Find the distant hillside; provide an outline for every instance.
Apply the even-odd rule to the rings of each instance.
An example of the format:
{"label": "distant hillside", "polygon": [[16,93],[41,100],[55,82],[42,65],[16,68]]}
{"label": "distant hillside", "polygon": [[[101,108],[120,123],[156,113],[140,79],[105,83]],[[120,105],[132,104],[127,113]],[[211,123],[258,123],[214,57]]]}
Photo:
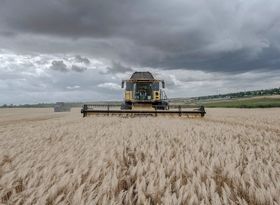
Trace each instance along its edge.
{"label": "distant hillside", "polygon": [[203,96],[199,97],[187,98],[182,98],[170,99],[170,103],[174,105],[181,104],[185,107],[189,107],[198,105],[202,105],[206,107],[213,107],[236,108],[261,108],[280,107],[280,88],[275,88],[273,89],[261,90],[232,93],[216,95]]}
{"label": "distant hillside", "polygon": [[201,100],[209,99],[222,98],[244,98],[259,96],[279,95],[280,95],[280,88],[274,88],[272,89],[261,90],[249,91],[240,92],[224,94],[213,95],[197,97],[196,99]]}
{"label": "distant hillside", "polygon": [[219,101],[211,101],[200,103],[202,104],[206,107],[212,107],[235,108],[267,108],[280,107],[280,96],[278,95],[279,96],[274,98],[270,96],[257,97],[245,98],[234,98],[229,100]]}

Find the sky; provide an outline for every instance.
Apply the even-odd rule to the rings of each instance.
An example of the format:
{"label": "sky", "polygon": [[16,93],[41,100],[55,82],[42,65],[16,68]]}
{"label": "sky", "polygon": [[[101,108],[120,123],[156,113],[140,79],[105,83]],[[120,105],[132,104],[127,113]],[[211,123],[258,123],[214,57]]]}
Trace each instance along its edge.
{"label": "sky", "polygon": [[67,102],[82,101],[121,100],[123,95],[121,87],[121,80],[129,78],[134,71],[151,71],[156,78],[165,80],[167,97],[189,97],[241,91],[280,87],[280,0],[234,0],[230,1],[216,0],[110,0],[0,0],[0,104],[16,104],[63,101]]}

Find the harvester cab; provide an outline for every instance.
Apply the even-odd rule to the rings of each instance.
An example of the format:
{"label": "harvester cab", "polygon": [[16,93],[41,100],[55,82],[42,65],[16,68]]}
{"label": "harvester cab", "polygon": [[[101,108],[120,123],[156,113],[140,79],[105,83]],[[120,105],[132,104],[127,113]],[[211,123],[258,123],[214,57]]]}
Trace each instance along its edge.
{"label": "harvester cab", "polygon": [[163,80],[156,80],[150,72],[135,72],[129,80],[122,81],[122,88],[124,88],[125,86],[124,99],[121,109],[124,110],[128,110],[149,109],[164,110],[168,110],[169,108],[165,92],[164,93],[165,84]]}
{"label": "harvester cab", "polygon": [[88,114],[95,115],[105,115],[110,116],[114,115],[123,116],[157,116],[161,115],[166,116],[183,116],[190,117],[199,116],[203,117],[206,113],[204,108],[205,107],[201,106],[197,109],[189,110],[183,109],[181,105],[173,106],[173,108],[171,109],[164,90],[165,86],[165,82],[162,80],[155,79],[150,72],[134,72],[130,78],[130,79],[122,81],[122,88],[124,88],[124,98],[123,102],[119,108],[118,105],[106,104],[87,104],[83,105],[81,112],[85,118]]}

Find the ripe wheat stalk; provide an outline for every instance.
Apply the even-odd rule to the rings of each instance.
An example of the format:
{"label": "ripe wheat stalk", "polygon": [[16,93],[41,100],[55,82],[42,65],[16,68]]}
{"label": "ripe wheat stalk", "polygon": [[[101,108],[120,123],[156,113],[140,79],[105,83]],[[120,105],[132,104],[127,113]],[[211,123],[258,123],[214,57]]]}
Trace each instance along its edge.
{"label": "ripe wheat stalk", "polygon": [[253,205],[280,204],[280,151],[279,108],[272,111],[245,110],[241,113],[237,110],[213,109],[205,119],[147,118],[90,117],[82,119],[77,113],[64,115],[49,119],[15,122],[18,115],[8,117],[11,121],[4,123],[4,118],[0,120],[0,152],[0,203],[5,204],[218,204],[248,204]]}

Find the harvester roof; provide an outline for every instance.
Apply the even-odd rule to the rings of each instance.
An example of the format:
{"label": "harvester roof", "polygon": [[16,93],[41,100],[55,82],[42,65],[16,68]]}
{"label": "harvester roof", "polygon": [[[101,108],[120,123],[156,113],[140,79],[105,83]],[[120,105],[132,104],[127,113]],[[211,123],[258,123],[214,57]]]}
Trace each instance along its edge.
{"label": "harvester roof", "polygon": [[131,77],[130,80],[155,80],[153,76],[150,72],[134,72]]}

